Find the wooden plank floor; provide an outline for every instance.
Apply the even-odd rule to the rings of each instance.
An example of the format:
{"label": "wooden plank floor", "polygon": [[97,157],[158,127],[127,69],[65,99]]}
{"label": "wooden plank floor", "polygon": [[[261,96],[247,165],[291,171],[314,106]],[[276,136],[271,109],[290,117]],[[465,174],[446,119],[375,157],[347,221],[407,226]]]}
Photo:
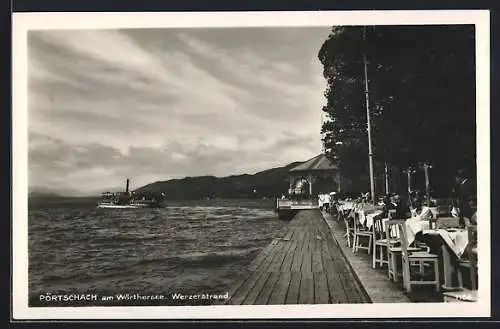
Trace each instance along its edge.
{"label": "wooden plank floor", "polygon": [[268,246],[253,260],[244,273],[229,290],[230,299],[225,303],[235,305],[297,304],[359,303],[369,303],[370,299],[351,270],[338,246],[334,241],[329,228],[318,210],[302,210],[287,224],[286,229],[279,232],[273,242]]}

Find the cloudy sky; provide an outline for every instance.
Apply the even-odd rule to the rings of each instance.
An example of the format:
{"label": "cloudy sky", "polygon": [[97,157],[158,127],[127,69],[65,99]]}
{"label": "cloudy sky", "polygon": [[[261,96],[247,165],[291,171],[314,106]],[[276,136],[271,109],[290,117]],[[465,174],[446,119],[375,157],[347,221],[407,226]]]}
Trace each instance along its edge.
{"label": "cloudy sky", "polygon": [[184,29],[160,29],[44,31],[30,31],[28,37],[28,58],[29,176],[31,189],[46,188],[65,192],[78,191],[83,194],[94,194],[110,188],[123,187],[125,178],[129,177],[133,188],[155,181],[202,175],[226,176],[231,174],[250,173],[309,159],[321,152],[320,125],[325,87],[321,64],[317,58],[318,51],[330,32],[330,27],[308,28]]}

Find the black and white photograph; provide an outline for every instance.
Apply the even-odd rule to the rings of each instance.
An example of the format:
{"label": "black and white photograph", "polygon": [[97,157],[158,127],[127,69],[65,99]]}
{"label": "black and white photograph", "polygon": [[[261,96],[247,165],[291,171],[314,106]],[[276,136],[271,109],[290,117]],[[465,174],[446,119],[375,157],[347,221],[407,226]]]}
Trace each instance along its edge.
{"label": "black and white photograph", "polygon": [[489,15],[487,11],[448,11],[374,12],[178,13],[38,13],[13,15],[13,185],[13,300],[14,316],[24,319],[57,318],[141,319],[200,318],[321,318],[489,316],[489,226]]}

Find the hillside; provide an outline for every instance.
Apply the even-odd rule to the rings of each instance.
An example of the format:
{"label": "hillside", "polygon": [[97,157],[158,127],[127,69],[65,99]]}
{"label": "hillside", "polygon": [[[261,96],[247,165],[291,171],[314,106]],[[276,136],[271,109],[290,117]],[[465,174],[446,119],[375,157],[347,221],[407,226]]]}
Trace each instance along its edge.
{"label": "hillside", "polygon": [[197,199],[210,197],[211,198],[251,198],[274,197],[279,195],[287,191],[289,186],[288,177],[288,170],[301,162],[295,162],[283,167],[275,168],[256,173],[252,175],[246,174],[223,177],[206,176],[188,177],[181,179],[174,179],[166,181],[159,181],[146,185],[135,190],[136,192],[147,193],[165,193],[168,199]]}
{"label": "hillside", "polygon": [[68,188],[64,189],[57,189],[49,187],[43,186],[30,186],[28,190],[28,198],[57,198],[70,196],[71,197],[76,197],[81,196],[81,192],[76,189],[72,189]]}

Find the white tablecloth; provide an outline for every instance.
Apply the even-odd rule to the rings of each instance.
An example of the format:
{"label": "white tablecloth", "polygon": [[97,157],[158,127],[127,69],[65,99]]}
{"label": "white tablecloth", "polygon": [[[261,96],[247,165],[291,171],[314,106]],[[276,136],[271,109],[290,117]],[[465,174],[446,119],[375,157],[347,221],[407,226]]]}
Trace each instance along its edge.
{"label": "white tablecloth", "polygon": [[427,219],[432,215],[435,219],[438,213],[437,207],[431,207],[423,206],[421,212],[415,217],[419,217],[425,219]]}
{"label": "white tablecloth", "polygon": [[419,217],[413,217],[411,218],[410,218],[405,221],[407,237],[408,244],[412,244],[415,239],[416,234],[424,230],[428,230],[429,228],[429,221],[427,220],[422,219]]}
{"label": "white tablecloth", "polygon": [[466,229],[438,229],[436,230],[424,230],[422,234],[435,235],[440,235],[446,245],[448,245],[455,255],[459,258],[462,256],[468,244],[468,233]]}
{"label": "white tablecloth", "polygon": [[[412,217],[405,221],[408,245],[414,242],[417,233],[422,232],[422,234],[436,235],[440,235],[445,244],[449,246],[450,248],[459,259],[462,256],[468,244],[468,234],[466,229],[429,229],[429,221],[418,217]],[[383,229],[385,230],[386,223],[389,218],[383,218]],[[399,237],[399,232],[394,232],[392,233]],[[367,222],[369,221],[367,216]]]}
{"label": "white tablecloth", "polygon": [[[421,231],[429,229],[429,224],[428,220],[423,220],[418,217],[412,217],[405,221],[408,245],[414,242],[416,234]],[[396,231],[396,227],[393,227],[392,230],[391,235],[400,238],[399,231]],[[388,218],[384,218],[382,221],[384,232],[386,229],[386,223],[388,220]]]}
{"label": "white tablecloth", "polygon": [[352,202],[347,202],[340,204],[338,208],[339,208],[339,210],[343,211],[350,210],[354,208],[354,203]]}
{"label": "white tablecloth", "polygon": [[368,213],[368,214],[363,213],[363,214],[362,218],[360,215],[360,220],[361,224],[370,229],[373,227],[374,219],[374,217],[383,213],[383,211],[379,210],[377,211]]}

